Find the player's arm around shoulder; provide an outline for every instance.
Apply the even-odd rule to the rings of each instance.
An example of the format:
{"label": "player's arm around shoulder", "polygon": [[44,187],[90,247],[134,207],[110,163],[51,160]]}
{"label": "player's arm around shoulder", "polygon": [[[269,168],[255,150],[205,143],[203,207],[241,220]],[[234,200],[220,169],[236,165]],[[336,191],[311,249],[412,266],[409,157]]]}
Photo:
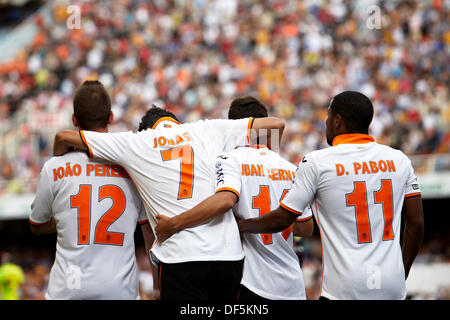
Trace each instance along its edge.
{"label": "player's arm around shoulder", "polygon": [[88,150],[88,148],[84,142],[80,133],[80,131],[76,130],[64,130],[56,133],[53,148],[53,152],[55,156],[60,156],[72,150],[74,147],[80,149],[84,150]]}

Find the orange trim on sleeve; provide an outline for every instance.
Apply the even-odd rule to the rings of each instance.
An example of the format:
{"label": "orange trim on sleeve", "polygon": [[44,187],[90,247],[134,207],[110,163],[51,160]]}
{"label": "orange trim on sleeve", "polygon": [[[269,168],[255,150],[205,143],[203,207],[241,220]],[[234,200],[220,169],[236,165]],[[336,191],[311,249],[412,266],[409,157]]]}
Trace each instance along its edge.
{"label": "orange trim on sleeve", "polygon": [[240,196],[239,192],[238,192],[234,189],[226,187],[222,187],[224,188],[220,188],[216,190],[216,194],[218,192],[224,191],[228,191],[234,193],[238,198],[239,201]]}
{"label": "orange trim on sleeve", "polygon": [[155,129],[158,125],[160,123],[163,121],[170,121],[175,123],[179,125],[180,123],[174,119],[170,117],[163,117],[159,119],[158,119],[156,123],[152,126],[152,129]]}
{"label": "orange trim on sleeve", "polygon": [[93,158],[93,153],[91,148],[87,142],[86,137],[85,139],[84,131],[82,130],[80,130],[80,135],[83,142],[87,147],[88,149],[90,158]]}
{"label": "orange trim on sleeve", "polygon": [[35,226],[41,226],[46,224],[50,221],[42,222],[44,223],[39,223],[35,222],[30,219],[29,218],[29,223]]}
{"label": "orange trim on sleeve", "polygon": [[280,206],[286,210],[291,212],[297,215],[301,216],[304,213],[300,212],[296,211],[297,210],[292,209],[285,205],[281,203],[280,202]]}
{"label": "orange trim on sleeve", "polygon": [[255,118],[251,117],[248,123],[247,132],[247,141],[250,145],[251,144],[250,135],[254,120],[254,119]]}
{"label": "orange trim on sleeve", "polygon": [[421,193],[419,192],[417,193],[413,193],[405,195],[404,198],[407,198],[421,195]]}
{"label": "orange trim on sleeve", "polygon": [[144,224],[149,223],[149,220],[148,219],[144,219],[146,220],[139,221],[137,222],[141,225]]}
{"label": "orange trim on sleeve", "polygon": [[309,216],[309,217],[301,219],[298,219],[294,222],[303,222],[308,220],[312,218],[312,216]]}

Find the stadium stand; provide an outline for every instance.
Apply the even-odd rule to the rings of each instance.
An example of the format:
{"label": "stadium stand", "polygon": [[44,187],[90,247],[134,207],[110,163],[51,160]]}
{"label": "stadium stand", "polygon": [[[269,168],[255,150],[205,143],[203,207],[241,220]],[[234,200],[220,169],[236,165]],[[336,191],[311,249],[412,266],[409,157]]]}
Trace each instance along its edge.
{"label": "stadium stand", "polygon": [[[141,117],[152,103],[169,109],[183,121],[188,122],[203,118],[225,118],[229,104],[234,97],[249,94],[257,96],[269,107],[272,114],[288,119],[281,152],[285,158],[296,164],[306,152],[326,147],[324,122],[330,97],[344,90],[361,91],[371,98],[376,112],[370,132],[379,142],[400,149],[410,156],[418,176],[424,199],[440,199],[445,205],[450,197],[450,121],[449,74],[450,31],[448,27],[449,3],[441,0],[380,2],[375,0],[289,1],[215,0],[127,1],[49,1],[0,39],[0,48],[10,35],[20,31],[31,39],[18,47],[13,57],[0,63],[0,224],[27,218],[42,163],[50,157],[55,131],[71,127],[72,97],[75,89],[86,79],[99,79],[111,93],[115,118],[111,131],[136,130]],[[52,260],[48,253],[51,244],[37,250],[19,251],[10,240],[2,249],[16,252],[15,260],[24,267],[27,280],[23,288],[23,299],[41,299]],[[311,240],[298,239],[297,248],[301,256],[310,298],[316,298],[320,287],[320,240],[316,237]],[[448,223],[436,236],[430,235],[416,263],[444,263],[448,274]],[[449,299],[450,283],[441,283],[421,293],[419,284],[413,282],[410,298]],[[366,8],[372,3],[382,7],[381,29],[368,29]],[[69,29],[67,6],[76,3],[81,9],[81,29]],[[28,232],[20,226],[17,232]],[[0,57],[8,54],[0,49]]]}

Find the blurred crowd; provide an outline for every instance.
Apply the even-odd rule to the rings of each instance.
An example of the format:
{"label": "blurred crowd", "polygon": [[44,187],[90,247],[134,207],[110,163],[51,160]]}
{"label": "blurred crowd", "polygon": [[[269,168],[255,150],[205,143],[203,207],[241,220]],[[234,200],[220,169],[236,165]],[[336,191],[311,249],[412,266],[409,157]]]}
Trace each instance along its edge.
{"label": "blurred crowd", "polygon": [[[109,91],[112,97],[115,120],[111,131],[136,130],[140,118],[152,103],[171,110],[184,122],[205,118],[223,118],[232,99],[244,95],[252,95],[260,99],[270,108],[270,113],[288,120],[281,153],[295,163],[306,153],[326,146],[324,135],[324,122],[331,97],[344,90],[356,90],[365,93],[374,102],[375,114],[370,133],[380,142],[402,150],[408,154],[450,153],[449,55],[450,51],[449,2],[442,0],[412,1],[340,0],[262,0],[171,0],[140,1],[136,0],[82,1],[51,1],[51,16],[36,15],[32,18],[39,31],[30,45],[22,49],[13,60],[0,66],[0,127],[2,150],[0,154],[0,192],[33,192],[36,178],[44,161],[50,156],[54,133],[58,129],[71,127],[70,118],[74,91],[85,79],[99,79]],[[366,10],[375,3],[381,9],[379,29],[370,27],[367,19],[377,19]],[[67,10],[67,5],[77,5],[81,10],[80,28],[70,29],[76,21]]]}

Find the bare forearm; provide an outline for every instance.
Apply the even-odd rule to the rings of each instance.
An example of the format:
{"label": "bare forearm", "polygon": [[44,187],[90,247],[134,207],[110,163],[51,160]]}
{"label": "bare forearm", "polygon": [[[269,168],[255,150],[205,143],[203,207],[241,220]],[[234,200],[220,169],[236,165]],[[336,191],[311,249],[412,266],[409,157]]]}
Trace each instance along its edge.
{"label": "bare forearm", "polygon": [[257,137],[266,136],[267,140],[264,144],[268,144],[272,140],[272,136],[278,136],[278,144],[280,144],[285,126],[284,120],[278,118],[272,117],[268,117],[266,118],[259,118],[255,119],[252,128],[252,132],[253,132],[252,136]]}
{"label": "bare forearm", "polygon": [[53,150],[54,155],[58,156],[62,155],[66,153],[74,148],[85,150],[87,150],[87,147],[82,140],[79,132],[75,130],[64,130],[66,131],[61,131],[56,134],[54,143]]}
{"label": "bare forearm", "polygon": [[424,229],[423,224],[419,224],[411,225],[406,224],[405,227],[403,237],[402,252],[403,260],[405,271],[405,278],[407,278],[409,274],[410,269],[419,251],[422,244],[423,238]]}
{"label": "bare forearm", "polygon": [[411,267],[415,258],[417,255],[422,243],[424,231],[424,221],[421,195],[405,199],[402,211],[402,215],[404,220],[405,225],[402,242],[402,253],[405,272],[405,278],[407,278]]}
{"label": "bare forearm", "polygon": [[240,220],[238,223],[239,229],[241,233],[273,233],[280,232],[288,227],[295,221],[296,217],[291,214],[287,212],[283,208],[279,207],[279,208],[263,216],[262,217],[244,220]]}
{"label": "bare forearm", "polygon": [[198,205],[190,210],[187,211],[180,215],[174,217],[173,219],[174,225],[176,232],[186,228],[194,227],[209,221],[215,217],[225,213],[231,209],[236,202],[237,198],[234,194],[224,191],[211,196],[203,201]]}
{"label": "bare forearm", "polygon": [[30,225],[31,230],[33,234],[37,235],[54,233],[57,232],[56,225],[56,223],[53,217],[48,222],[42,225],[37,226],[33,225]]}

